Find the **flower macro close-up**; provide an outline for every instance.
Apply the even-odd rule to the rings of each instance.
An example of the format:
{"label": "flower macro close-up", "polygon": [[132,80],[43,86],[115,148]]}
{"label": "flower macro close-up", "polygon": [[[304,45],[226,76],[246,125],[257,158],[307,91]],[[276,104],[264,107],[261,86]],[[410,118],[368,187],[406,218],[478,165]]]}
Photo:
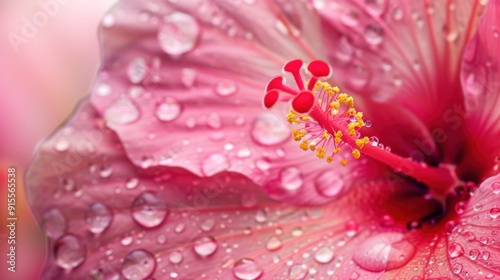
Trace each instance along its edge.
{"label": "flower macro close-up", "polygon": [[38,145],[26,177],[26,190],[30,207],[48,239],[48,254],[41,279],[362,279],[500,279],[500,52],[500,0],[415,0],[122,0],[102,18],[99,29],[101,65],[89,92],[65,123]]}

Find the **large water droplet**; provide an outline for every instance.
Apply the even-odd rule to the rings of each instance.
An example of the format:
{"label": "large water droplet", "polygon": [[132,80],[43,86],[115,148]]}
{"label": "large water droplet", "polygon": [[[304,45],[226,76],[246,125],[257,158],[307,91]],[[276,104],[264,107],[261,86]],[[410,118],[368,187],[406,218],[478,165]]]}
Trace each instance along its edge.
{"label": "large water droplet", "polygon": [[73,235],[65,235],[59,239],[56,243],[54,247],[56,261],[57,265],[65,269],[71,269],[76,267],[83,263],[86,257],[86,250],[84,245],[80,242],[79,238]]}
{"label": "large water droplet", "polygon": [[277,249],[281,248],[282,244],[279,238],[278,238],[274,236],[270,238],[267,243],[266,248],[271,251],[277,250]]}
{"label": "large water droplet", "polygon": [[317,189],[318,193],[326,197],[334,197],[338,195],[342,190],[344,186],[344,181],[340,177],[339,173],[332,170],[328,170],[321,173],[314,181],[316,189]]}
{"label": "large water droplet", "polygon": [[382,43],[384,34],[383,31],[382,27],[381,27],[377,25],[368,25],[365,30],[365,38],[368,43],[372,45],[377,45],[381,43]]}
{"label": "large water droplet", "polygon": [[183,258],[183,256],[181,252],[177,251],[173,251],[169,256],[169,261],[173,264],[178,264],[182,262]]}
{"label": "large water droplet", "polygon": [[475,249],[472,249],[469,253],[469,257],[471,260],[475,260],[479,257],[480,253],[479,250]]}
{"label": "large water droplet", "polygon": [[251,133],[252,137],[257,143],[262,145],[269,146],[280,144],[289,139],[290,133],[290,129],[288,125],[284,121],[284,120],[275,114],[267,112],[258,115],[253,125]]}
{"label": "large water droplet", "polygon": [[290,267],[288,277],[290,278],[288,279],[300,280],[305,278],[308,272],[307,267],[307,266],[299,264],[295,264]]}
{"label": "large water droplet", "polygon": [[50,209],[43,214],[42,220],[42,224],[46,234],[50,237],[53,238],[57,238],[64,234],[66,230],[66,221],[64,216],[60,210],[58,209]]}
{"label": "large water droplet", "polygon": [[88,228],[90,232],[97,234],[101,233],[107,229],[112,222],[113,216],[110,209],[105,205],[99,202],[95,202],[97,203],[92,203],[89,207],[86,212],[85,220],[88,225]]}
{"label": "large water droplet", "polygon": [[360,267],[368,271],[379,272],[386,270],[391,270],[399,268],[407,264],[411,259],[415,253],[415,247],[408,241],[404,239],[404,235],[402,233],[386,232],[369,237],[360,243],[354,252],[353,259]]}
{"label": "large water droplet", "polygon": [[225,170],[229,167],[229,164],[226,156],[222,154],[218,153],[211,155],[202,162],[201,170],[204,175],[207,176],[211,176]]}
{"label": "large water droplet", "polygon": [[153,254],[145,250],[139,249],[131,252],[125,257],[123,262],[121,271],[123,276],[127,279],[134,280],[141,280],[146,279],[151,276],[154,272],[156,268],[156,262]]}
{"label": "large water droplet", "polygon": [[496,207],[494,207],[490,209],[489,214],[491,218],[495,219],[499,217],[500,215],[500,209]]}
{"label": "large water droplet", "polygon": [[134,58],[129,64],[127,70],[127,75],[131,83],[137,84],[141,82],[143,80],[147,73],[147,67],[146,62],[144,58]]}
{"label": "large water droplet", "polygon": [[234,83],[232,82],[222,81],[216,83],[214,89],[215,93],[216,93],[221,96],[226,96],[233,95],[237,90],[237,85]]}
{"label": "large water droplet", "polygon": [[259,265],[252,259],[248,258],[244,258],[239,260],[234,264],[233,271],[234,275],[239,279],[244,280],[252,280],[256,279],[262,275],[263,271],[260,265]]}
{"label": "large water droplet", "polygon": [[197,240],[194,245],[193,249],[199,256],[203,257],[207,257],[215,253],[215,252],[218,247],[218,245],[216,241],[213,237],[207,236],[209,237],[203,237]]}
{"label": "large water droplet", "polygon": [[327,247],[320,247],[315,253],[314,257],[317,262],[325,264],[330,262],[333,259],[334,253],[332,249]]}
{"label": "large water droplet", "polygon": [[199,25],[194,18],[187,14],[177,12],[163,17],[163,24],[160,28],[158,34],[158,40],[163,51],[172,56],[177,56],[185,53],[193,49],[197,41],[200,31]]}
{"label": "large water droplet", "polygon": [[448,253],[451,259],[453,259],[462,256],[464,253],[465,252],[463,248],[459,243],[454,242],[448,245]]}
{"label": "large water droplet", "polygon": [[303,182],[302,176],[303,178],[303,176],[299,169],[295,167],[288,167],[284,169],[283,169],[280,174],[280,183],[281,187],[289,191],[294,191],[298,189],[302,186]]}
{"label": "large water droplet", "polygon": [[105,119],[108,123],[122,125],[131,123],[135,121],[139,118],[140,114],[138,108],[128,99],[124,98],[120,98],[107,108],[105,112]]}
{"label": "large water droplet", "polygon": [[171,97],[167,97],[162,103],[158,104],[156,110],[155,114],[159,121],[167,122],[172,121],[178,118],[182,111],[182,107],[181,106],[176,99],[175,99]]}
{"label": "large water droplet", "polygon": [[149,228],[155,227],[161,224],[165,219],[169,213],[167,206],[163,199],[156,194],[152,192],[145,192],[137,196],[132,205],[132,216],[135,221],[140,225],[144,227]]}

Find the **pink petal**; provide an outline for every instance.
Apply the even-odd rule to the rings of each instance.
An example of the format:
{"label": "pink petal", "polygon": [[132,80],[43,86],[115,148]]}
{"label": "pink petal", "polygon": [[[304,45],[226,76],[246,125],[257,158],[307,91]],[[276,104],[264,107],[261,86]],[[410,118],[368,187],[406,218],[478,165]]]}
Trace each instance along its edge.
{"label": "pink petal", "polygon": [[500,25],[500,2],[491,0],[487,7],[486,12],[479,25],[477,33],[468,44],[463,60],[462,75],[462,84],[464,89],[465,109],[461,108],[454,109],[453,115],[453,125],[457,127],[466,125],[469,131],[468,136],[468,146],[475,149],[467,154],[465,161],[472,164],[463,167],[464,170],[474,170],[478,173],[492,167],[495,163],[495,157],[500,156],[500,146],[498,140],[498,136],[500,132],[500,126],[498,122],[500,115],[498,108],[500,104],[500,73],[498,69],[500,65],[500,58],[498,51],[500,44],[498,32]]}
{"label": "pink petal", "polygon": [[436,2],[422,1],[367,1],[355,0],[327,1],[315,1],[315,7],[322,18],[324,39],[336,78],[352,91],[378,101],[390,101],[408,108],[413,112],[429,127],[445,126],[442,115],[452,101],[461,104],[461,92],[458,72],[464,45],[472,35],[484,1],[440,1]]}

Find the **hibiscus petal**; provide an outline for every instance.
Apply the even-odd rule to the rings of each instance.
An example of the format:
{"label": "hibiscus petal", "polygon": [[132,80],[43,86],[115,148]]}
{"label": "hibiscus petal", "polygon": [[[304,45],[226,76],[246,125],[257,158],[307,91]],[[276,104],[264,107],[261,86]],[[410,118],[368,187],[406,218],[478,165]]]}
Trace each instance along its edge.
{"label": "hibiscus petal", "polygon": [[315,7],[322,18],[324,39],[336,78],[352,91],[378,101],[391,101],[409,108],[429,127],[442,127],[444,123],[442,114],[449,104],[453,102],[461,104],[462,100],[458,73],[464,46],[471,36],[485,1],[441,1],[437,2],[421,1],[376,1],[346,0],[340,1],[315,1]]}
{"label": "hibiscus petal", "polygon": [[[485,173],[488,168],[494,166],[495,157],[500,156],[500,146],[498,140],[500,129],[499,121],[500,113],[499,107],[500,103],[500,58],[498,51],[500,44],[498,34],[500,27],[500,3],[496,1],[490,1],[485,14],[480,23],[476,34],[469,43],[464,55],[462,71],[462,84],[464,89],[465,103],[465,108],[453,108],[453,125],[459,127],[465,123],[469,131],[468,147],[476,147],[467,154],[464,161],[472,164],[463,167],[464,170],[471,170],[477,174]],[[497,171],[489,170],[496,173]]]}

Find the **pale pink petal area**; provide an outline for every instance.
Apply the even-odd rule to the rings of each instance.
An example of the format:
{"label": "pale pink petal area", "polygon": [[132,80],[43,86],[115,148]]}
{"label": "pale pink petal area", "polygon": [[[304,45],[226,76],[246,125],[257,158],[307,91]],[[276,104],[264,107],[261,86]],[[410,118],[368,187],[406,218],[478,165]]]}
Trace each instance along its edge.
{"label": "pale pink petal area", "polygon": [[498,109],[500,104],[500,56],[498,51],[500,46],[499,32],[500,26],[500,1],[490,1],[487,10],[480,23],[477,32],[468,45],[463,59],[462,78],[465,100],[465,108],[454,108],[454,116],[453,123],[454,127],[464,126],[468,127],[468,146],[476,148],[465,154],[465,160],[471,164],[463,167],[464,170],[485,170],[494,166],[500,155],[500,145],[498,141],[500,112]]}
{"label": "pale pink petal area", "polygon": [[352,91],[376,100],[394,102],[411,110],[429,127],[442,126],[446,124],[442,114],[450,103],[463,104],[459,76],[461,58],[464,46],[474,32],[477,21],[484,7],[484,1],[363,1],[359,0],[349,1],[345,0],[341,1],[314,1],[318,13],[322,16],[323,34],[329,58],[335,71],[336,79]]}

